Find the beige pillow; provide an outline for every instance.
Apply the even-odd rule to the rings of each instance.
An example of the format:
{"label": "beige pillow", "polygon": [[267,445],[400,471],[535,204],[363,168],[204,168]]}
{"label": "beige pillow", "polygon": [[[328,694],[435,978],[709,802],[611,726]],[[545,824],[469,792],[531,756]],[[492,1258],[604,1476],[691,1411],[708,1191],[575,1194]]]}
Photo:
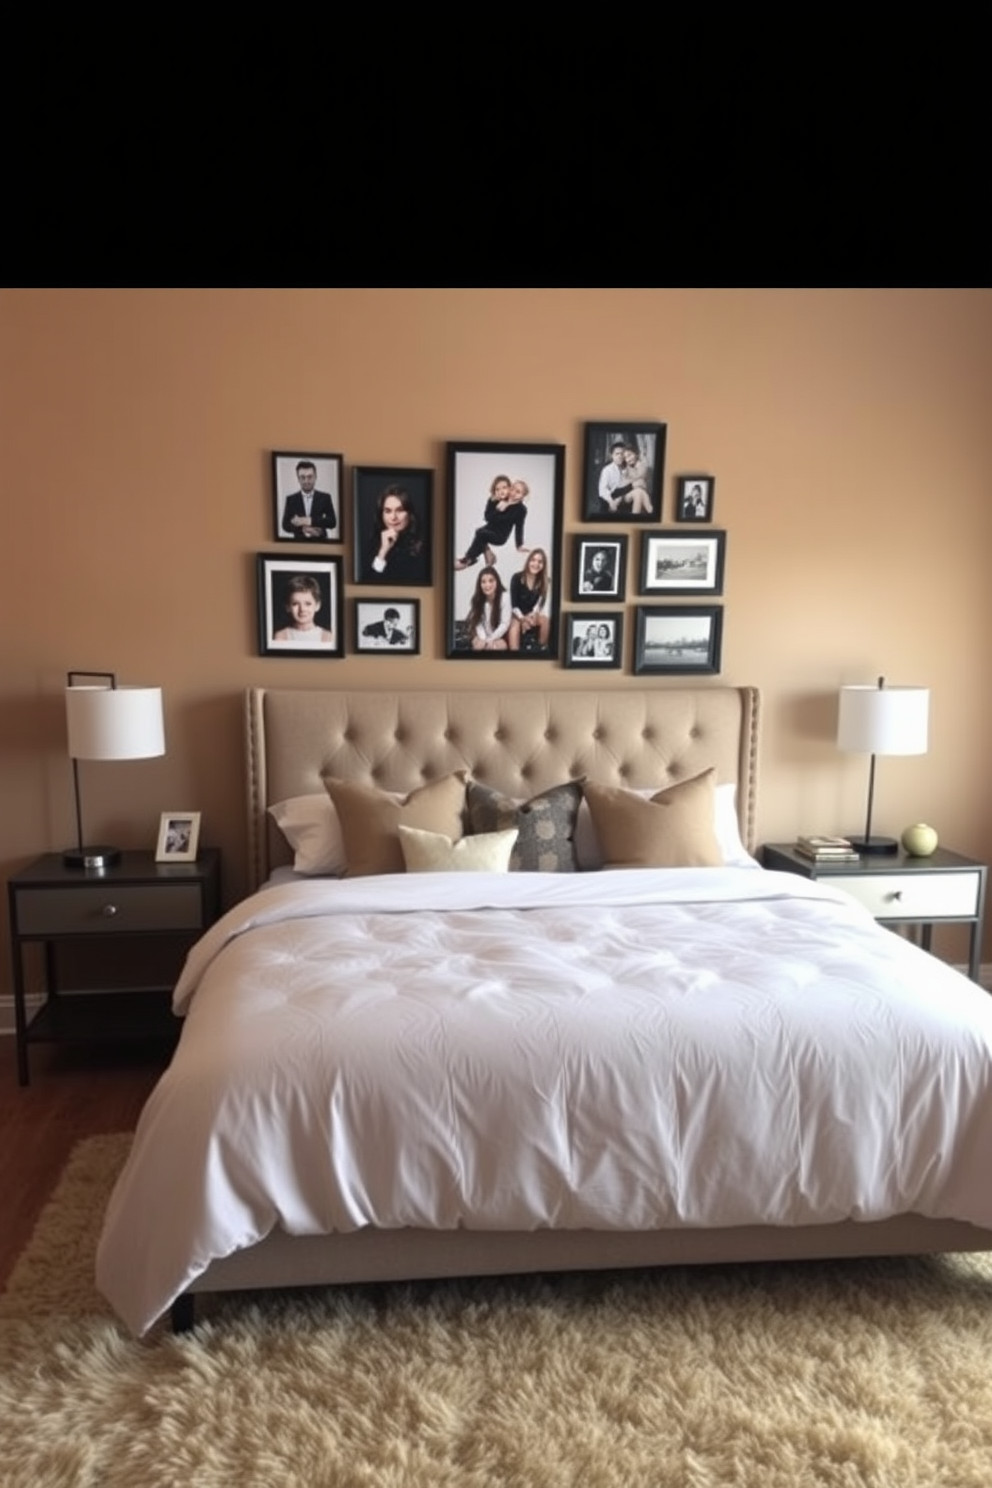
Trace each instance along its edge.
{"label": "beige pillow", "polygon": [[646,801],[624,789],[598,785],[588,781],[582,786],[602,852],[604,869],[624,868],[722,866],[725,861],[714,828],[715,770],[709,769],[696,777],[658,792]]}
{"label": "beige pillow", "polygon": [[463,834],[467,773],[459,771],[419,788],[401,800],[373,786],[332,778],[325,780],[325,786],[336,809],[341,826],[348,877],[368,876],[387,873],[402,873],[406,870],[397,830],[401,823],[445,835],[456,842]]}
{"label": "beige pillow", "polygon": [[445,835],[407,826],[401,823],[397,829],[407,872],[507,872],[518,833],[515,829],[466,836],[455,842]]}

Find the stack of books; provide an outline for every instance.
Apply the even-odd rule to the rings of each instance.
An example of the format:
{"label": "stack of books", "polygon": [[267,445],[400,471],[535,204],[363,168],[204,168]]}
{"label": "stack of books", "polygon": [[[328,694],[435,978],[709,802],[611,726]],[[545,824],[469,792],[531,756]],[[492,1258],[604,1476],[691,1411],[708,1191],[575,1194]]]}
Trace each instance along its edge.
{"label": "stack of books", "polygon": [[802,856],[819,863],[834,862],[859,862],[859,854],[848,839],[838,836],[811,835],[798,837],[795,846],[795,851]]}

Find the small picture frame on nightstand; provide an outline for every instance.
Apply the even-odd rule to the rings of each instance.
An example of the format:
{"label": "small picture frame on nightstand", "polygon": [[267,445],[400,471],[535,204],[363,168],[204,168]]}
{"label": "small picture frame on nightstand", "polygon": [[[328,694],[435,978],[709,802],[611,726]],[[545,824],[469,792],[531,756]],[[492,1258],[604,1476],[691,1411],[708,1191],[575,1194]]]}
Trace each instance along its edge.
{"label": "small picture frame on nightstand", "polygon": [[197,857],[201,812],[162,812],[156,851],[156,862],[173,863],[195,862]]}

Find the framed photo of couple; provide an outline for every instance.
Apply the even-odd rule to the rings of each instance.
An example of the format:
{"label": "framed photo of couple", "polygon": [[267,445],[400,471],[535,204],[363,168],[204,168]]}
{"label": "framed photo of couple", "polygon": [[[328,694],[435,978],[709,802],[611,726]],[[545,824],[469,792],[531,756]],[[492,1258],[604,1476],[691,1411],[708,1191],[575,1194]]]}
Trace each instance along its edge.
{"label": "framed photo of couple", "polygon": [[448,547],[444,560],[448,571],[445,654],[448,659],[557,660],[559,641],[565,446],[556,444],[452,443],[447,445]]}
{"label": "framed photo of couple", "polygon": [[564,666],[568,668],[618,669],[622,666],[623,611],[600,612],[595,614],[571,611],[565,616],[566,626]]}
{"label": "framed photo of couple", "polygon": [[656,523],[661,520],[661,498],[664,467],[667,424],[656,422],[614,420],[609,422],[585,423],[585,436],[582,519],[591,522]]}

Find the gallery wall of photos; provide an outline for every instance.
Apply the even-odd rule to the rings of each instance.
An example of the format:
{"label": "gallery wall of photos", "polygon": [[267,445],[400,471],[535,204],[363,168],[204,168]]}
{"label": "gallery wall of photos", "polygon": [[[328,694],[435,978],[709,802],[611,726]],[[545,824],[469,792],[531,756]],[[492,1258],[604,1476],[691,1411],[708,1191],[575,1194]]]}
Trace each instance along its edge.
{"label": "gallery wall of photos", "polygon": [[[446,541],[436,544],[435,470],[421,467],[353,466],[347,476],[342,452],[272,451],[272,532],[277,551],[256,554],[259,655],[332,659],[348,654],[421,655],[421,600],[405,592],[413,588],[444,589],[444,656],[451,660],[531,660],[580,669],[622,669],[626,626],[633,626],[633,672],[638,675],[719,674],[721,663],[727,533],[714,525],[716,479],[712,473],[678,473],[665,483],[666,424],[662,422],[615,420],[585,423],[579,520],[566,553],[564,535],[565,445],[450,441],[446,447]],[[639,602],[625,602],[632,582]]]}

